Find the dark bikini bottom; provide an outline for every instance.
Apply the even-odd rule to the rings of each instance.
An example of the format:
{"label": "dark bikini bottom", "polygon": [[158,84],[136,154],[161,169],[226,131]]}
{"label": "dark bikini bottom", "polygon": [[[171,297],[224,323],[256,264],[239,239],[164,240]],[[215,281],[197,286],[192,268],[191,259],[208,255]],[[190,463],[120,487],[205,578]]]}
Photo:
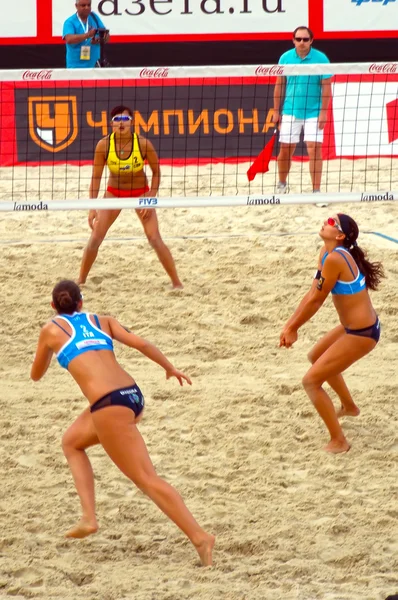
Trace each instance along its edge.
{"label": "dark bikini bottom", "polygon": [[376,322],[371,326],[360,329],[351,329],[345,328],[345,331],[347,334],[359,336],[366,337],[370,338],[378,342],[380,337],[380,322],[378,318],[377,318]]}
{"label": "dark bikini bottom", "polygon": [[124,406],[131,409],[135,414],[138,417],[142,411],[145,404],[143,395],[139,387],[135,384],[128,387],[115,390],[97,400],[90,408],[91,413],[109,406]]}

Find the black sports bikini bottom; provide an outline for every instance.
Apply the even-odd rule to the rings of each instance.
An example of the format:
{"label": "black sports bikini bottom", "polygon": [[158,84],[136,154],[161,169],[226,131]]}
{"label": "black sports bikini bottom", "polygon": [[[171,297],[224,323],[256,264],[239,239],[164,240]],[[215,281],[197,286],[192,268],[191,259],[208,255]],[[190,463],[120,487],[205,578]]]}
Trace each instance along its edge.
{"label": "black sports bikini bottom", "polygon": [[131,409],[138,418],[144,407],[145,403],[143,395],[139,387],[135,383],[135,385],[115,390],[97,400],[90,408],[90,412],[92,413],[103,408],[110,406],[124,406]]}
{"label": "black sports bikini bottom", "polygon": [[375,323],[371,326],[365,328],[359,329],[351,329],[345,328],[346,333],[348,334],[370,338],[378,342],[380,337],[380,322],[378,318],[377,318]]}

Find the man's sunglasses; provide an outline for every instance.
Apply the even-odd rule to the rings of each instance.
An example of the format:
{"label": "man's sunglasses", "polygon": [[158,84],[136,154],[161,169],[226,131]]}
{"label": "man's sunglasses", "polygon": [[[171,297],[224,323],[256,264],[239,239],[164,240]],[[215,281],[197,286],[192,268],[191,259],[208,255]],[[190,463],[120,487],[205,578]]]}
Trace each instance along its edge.
{"label": "man's sunglasses", "polygon": [[327,224],[330,226],[337,228],[340,232],[344,234],[344,232],[341,227],[340,225],[335,218],[331,217],[327,219]]}
{"label": "man's sunglasses", "polygon": [[117,115],[112,118],[112,122],[127,122],[132,120],[132,117],[129,115]]}
{"label": "man's sunglasses", "polygon": [[310,37],[294,37],[295,41],[299,42],[303,41],[304,42],[308,42],[310,41]]}

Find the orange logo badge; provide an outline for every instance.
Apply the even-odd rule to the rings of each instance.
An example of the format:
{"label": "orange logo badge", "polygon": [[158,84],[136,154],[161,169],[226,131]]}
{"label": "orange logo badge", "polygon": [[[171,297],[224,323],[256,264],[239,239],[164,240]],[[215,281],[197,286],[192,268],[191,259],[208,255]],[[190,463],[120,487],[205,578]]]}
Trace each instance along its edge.
{"label": "orange logo badge", "polygon": [[31,137],[38,146],[50,152],[55,153],[64,149],[70,145],[76,139],[78,131],[77,108],[77,101],[76,96],[29,96],[28,101],[29,129]]}

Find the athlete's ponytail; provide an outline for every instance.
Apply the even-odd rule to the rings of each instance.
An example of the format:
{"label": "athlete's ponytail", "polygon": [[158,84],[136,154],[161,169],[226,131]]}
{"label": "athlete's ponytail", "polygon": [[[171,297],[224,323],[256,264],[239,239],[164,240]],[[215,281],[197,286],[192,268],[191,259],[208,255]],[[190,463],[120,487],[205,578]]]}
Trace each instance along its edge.
{"label": "athlete's ponytail", "polygon": [[376,290],[382,278],[385,277],[384,270],[381,262],[374,262],[372,263],[367,260],[365,251],[360,248],[357,243],[357,239],[359,234],[359,229],[357,224],[352,218],[347,215],[339,212],[338,215],[341,227],[346,237],[343,241],[343,245],[350,253],[353,257],[360,271],[365,275],[366,287],[372,290]]}
{"label": "athlete's ponytail", "polygon": [[78,305],[82,300],[81,292],[79,286],[74,281],[68,280],[62,280],[53,288],[52,296],[55,309],[60,315],[61,313],[68,314],[72,314],[77,311]]}

